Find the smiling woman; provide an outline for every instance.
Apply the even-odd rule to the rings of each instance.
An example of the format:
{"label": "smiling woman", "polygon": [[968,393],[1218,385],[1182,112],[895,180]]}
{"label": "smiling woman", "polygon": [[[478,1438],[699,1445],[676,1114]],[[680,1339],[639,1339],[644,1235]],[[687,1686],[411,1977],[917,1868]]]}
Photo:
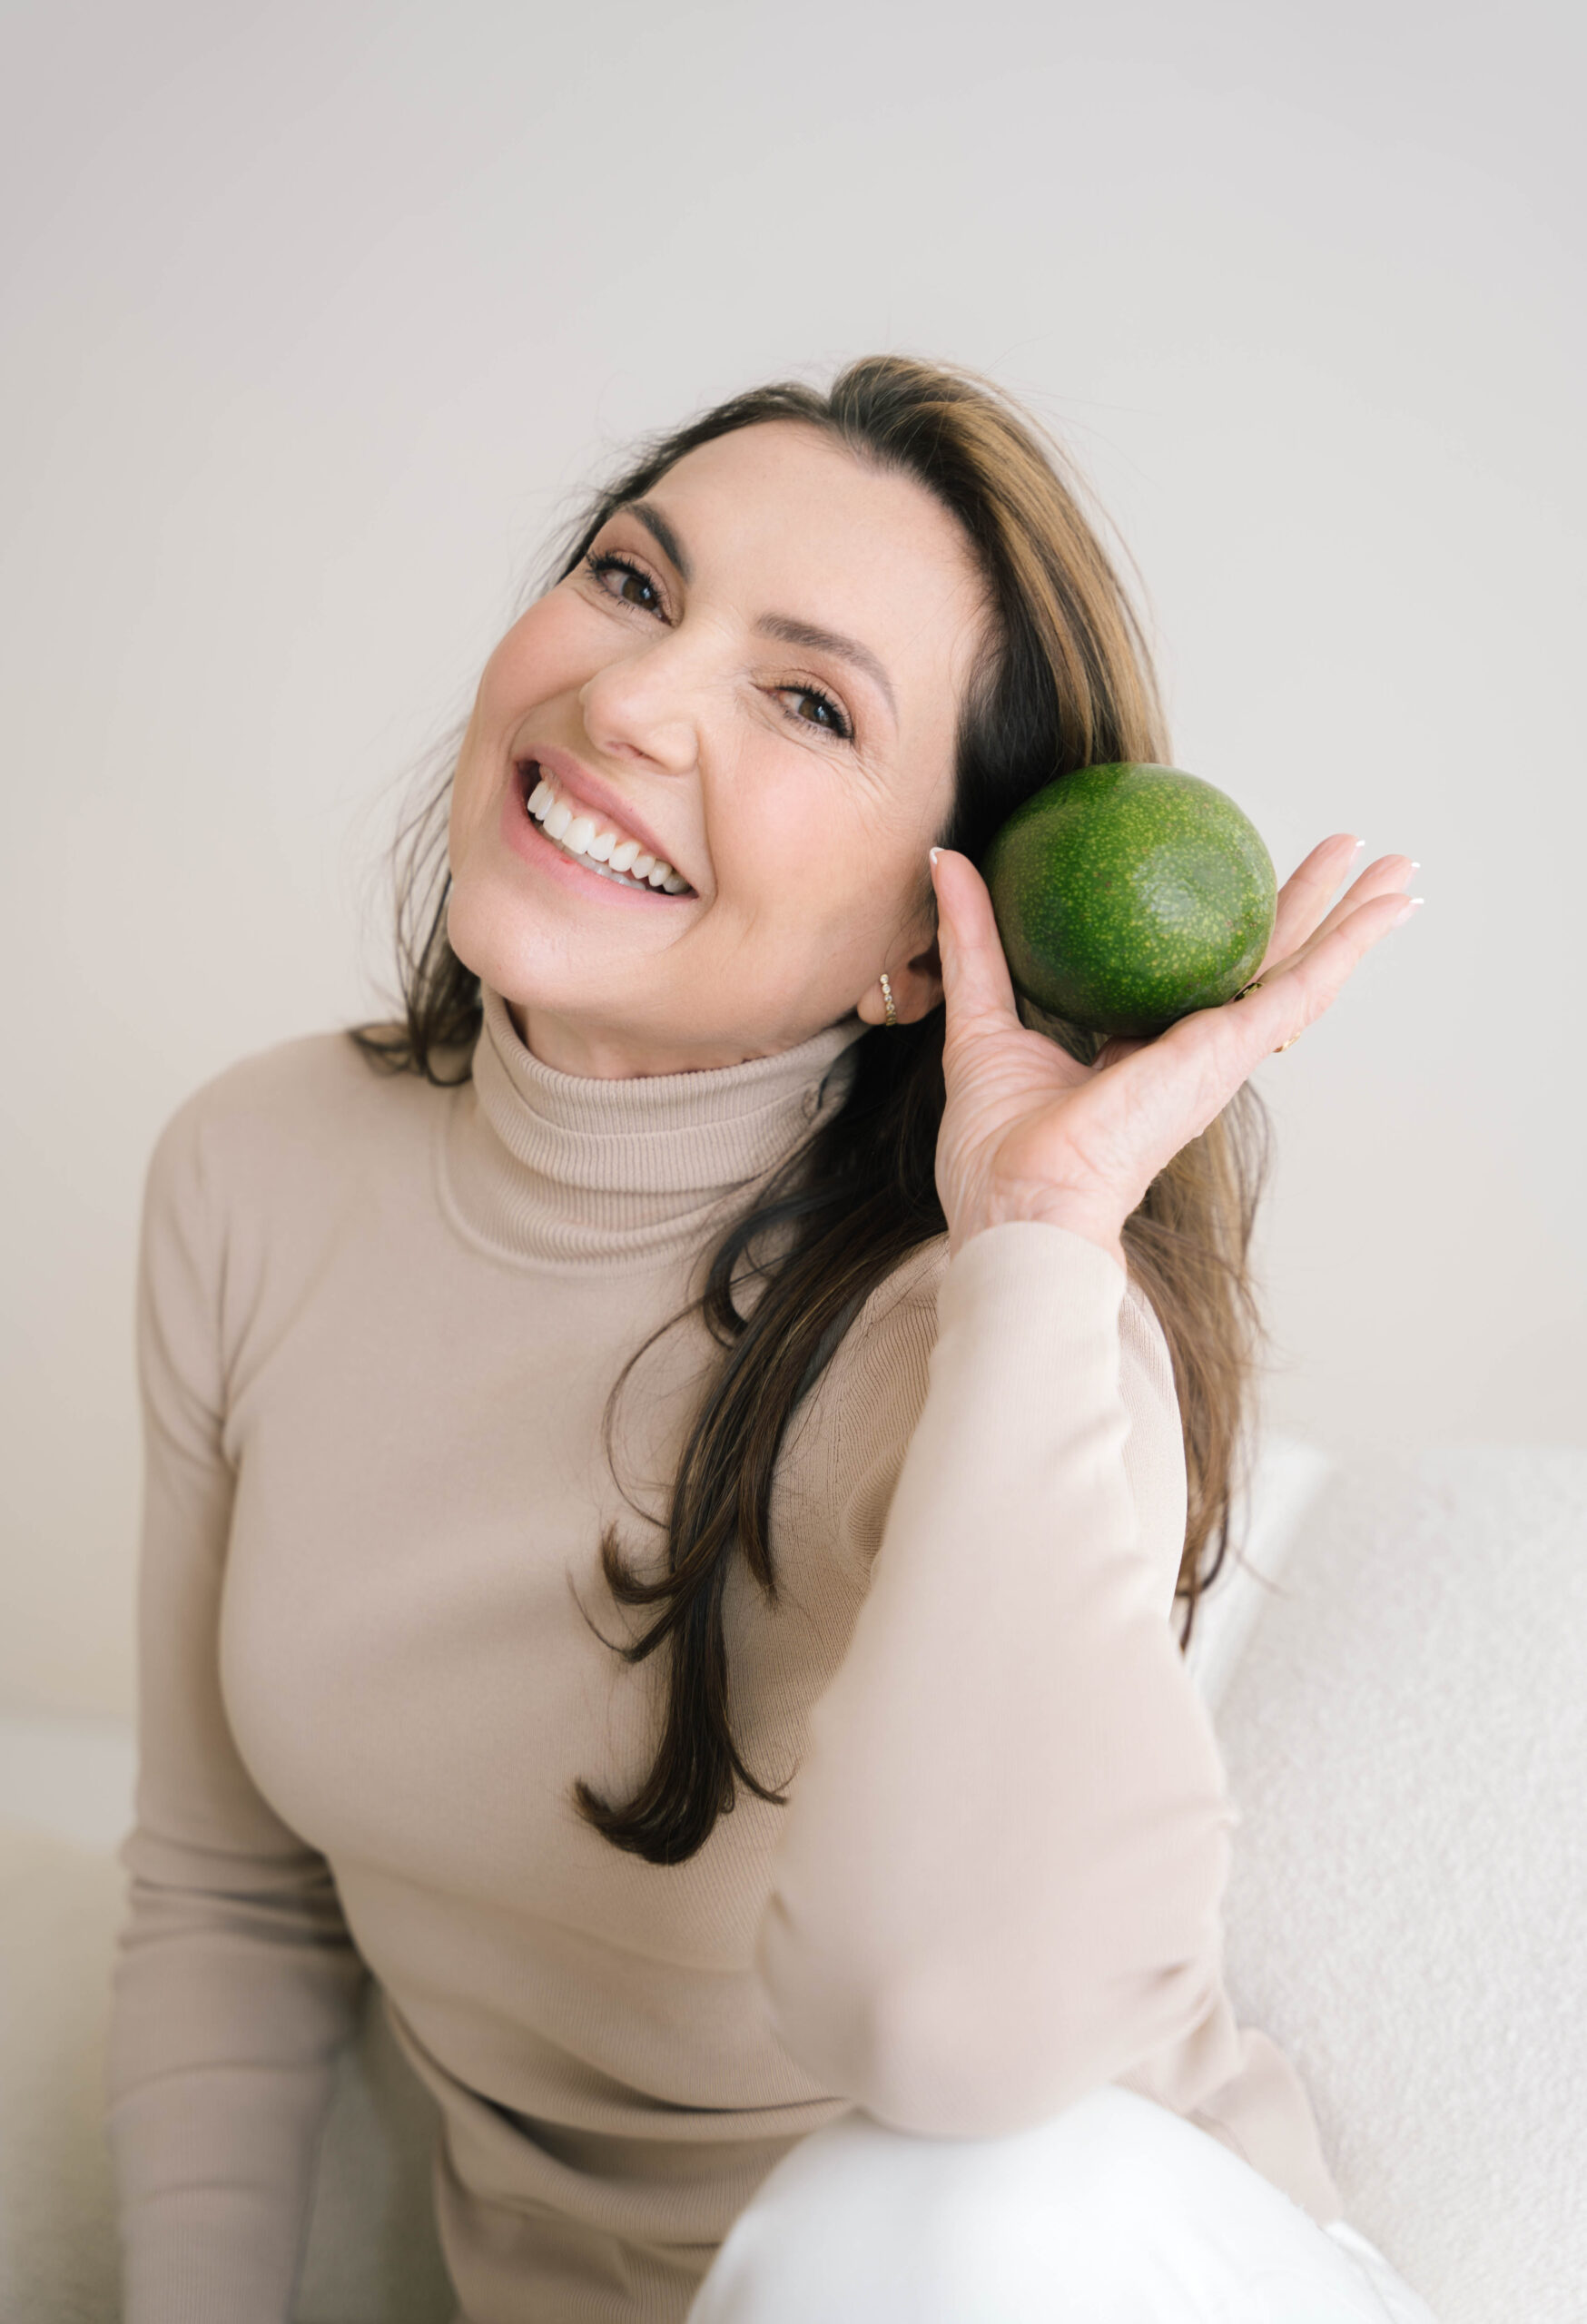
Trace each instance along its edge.
{"label": "smiling woman", "polygon": [[[461,2324],[966,2320],[993,2269],[1001,2318],[1257,2315],[1260,2285],[1282,2286],[1286,2319],[1380,2319],[1297,2076],[1270,2041],[1237,2024],[1222,1982],[1219,1918],[1232,1815],[1215,1737],[1179,1652],[1224,1548],[1255,1322],[1245,1270],[1262,1151],[1246,1077],[1329,1004],[1359,957],[1405,914],[1406,857],[1383,858],[1333,904],[1355,843],[1325,840],[1286,883],[1260,983],[1150,1042],[1099,1049],[1017,1009],[976,858],[1021,799],[1087,763],[1168,755],[1149,667],[1129,606],[1058,451],[986,381],[881,357],[849,366],[825,394],[789,382],[748,391],[642,449],[584,515],[539,592],[491,654],[446,780],[399,843],[403,1019],[281,1044],[206,1083],[165,1126],[149,1170],[138,1285],[148,1482],[141,1561],[140,1788],[113,2022],[108,2126],[121,2188],[127,2321],[290,2313],[331,2065],[370,1975],[444,2126],[433,2191]],[[955,2142],[1006,2148],[1014,2215],[969,2201],[981,2165]],[[863,2248],[826,2234],[857,2188]]]}
{"label": "smiling woman", "polygon": [[[431,810],[448,813],[448,876],[409,980],[407,1028],[362,1032],[371,1054],[422,1070],[435,1047],[477,1037],[482,979],[534,1057],[567,1073],[615,1078],[710,1069],[785,1052],[852,1013],[854,1032],[892,1018],[908,1039],[857,1055],[847,1104],[721,1238],[700,1304],[708,1329],[734,1355],[702,1405],[674,1495],[665,1578],[640,1581],[609,1532],[601,1550],[606,1580],[621,1599],[663,1608],[636,1652],[670,1647],[670,1709],[648,1784],[625,1812],[580,1797],[612,1839],[663,1862],[699,1846],[740,1780],[761,1794],[730,1733],[720,1594],[735,1557],[770,1587],[769,1501],[786,1424],[853,1315],[902,1260],[946,1229],[936,1182],[945,1024],[928,849],[933,841],[975,856],[1017,803],[1071,764],[1167,754],[1151,672],[1131,610],[1058,451],[979,381],[894,359],[853,365],[824,399],[796,384],[750,391],[651,447],[588,509],[557,562],[558,579],[518,620],[488,662],[461,747]],[[1167,1162],[1124,1230],[1132,1263],[1168,1334],[1182,1411],[1190,1504],[1176,1581],[1189,1638],[1198,1594],[1219,1568],[1235,1481],[1231,1473],[1257,1320],[1244,1267],[1265,1154],[1257,1101],[1244,1090],[1202,1137]],[[686,883],[672,910],[648,911],[587,861],[608,832],[625,832]],[[734,1277],[758,1245],[782,1234],[789,1246],[752,1323],[736,1304]],[[418,911],[419,860],[409,861],[399,912]],[[540,846],[536,814],[563,848]]]}

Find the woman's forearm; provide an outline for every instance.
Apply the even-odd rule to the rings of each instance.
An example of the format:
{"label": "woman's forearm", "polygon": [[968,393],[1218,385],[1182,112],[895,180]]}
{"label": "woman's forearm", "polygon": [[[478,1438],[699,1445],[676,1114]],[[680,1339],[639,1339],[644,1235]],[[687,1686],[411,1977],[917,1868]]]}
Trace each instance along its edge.
{"label": "woman's forearm", "polygon": [[840,1672],[813,1712],[806,1756],[794,1787],[757,1959],[782,2039],[813,2074],[896,2127],[951,2135],[990,2135],[1031,2122],[1187,2032],[1217,1998],[1231,1810],[1215,1738],[1167,1621],[1161,1577],[1178,1544],[1144,1541],[1124,1457],[1132,1418],[1120,1382],[1119,1314],[1126,1281],[1109,1256],[1066,1228],[1023,1220],[984,1230],[957,1251],[942,1281],[927,1399],[904,1459],[868,1594]]}

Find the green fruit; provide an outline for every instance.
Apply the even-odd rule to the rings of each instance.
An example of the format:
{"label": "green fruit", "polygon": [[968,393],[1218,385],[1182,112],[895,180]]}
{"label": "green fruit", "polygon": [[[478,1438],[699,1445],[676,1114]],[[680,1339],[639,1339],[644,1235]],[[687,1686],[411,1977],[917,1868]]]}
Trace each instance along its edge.
{"label": "green fruit", "polygon": [[1022,803],[994,836],[981,864],[1012,982],[1041,1010],[1087,1030],[1131,1035],[1153,1035],[1187,1013],[1230,1000],[1255,975],[1270,940],[1276,910],[1274,866],[1259,833],[1231,799],[1208,783],[1173,767],[1126,763],[1083,768],[1057,779]]}

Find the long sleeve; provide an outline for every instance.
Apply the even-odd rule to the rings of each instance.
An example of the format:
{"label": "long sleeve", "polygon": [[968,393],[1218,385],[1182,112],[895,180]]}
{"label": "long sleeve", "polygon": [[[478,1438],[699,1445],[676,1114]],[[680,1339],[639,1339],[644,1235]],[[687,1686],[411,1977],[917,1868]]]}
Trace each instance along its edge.
{"label": "long sleeve", "polygon": [[335,2055],[353,2027],[366,1969],[350,1942],[327,1863],[275,1816],[251,1780],[231,1736],[220,1676],[221,1606],[236,1474],[225,1451],[225,1222],[205,1178],[202,1106],[190,1098],[161,1133],[146,1177],[139,1260],[136,1326],[144,1447],[144,1493],[138,1584],[139,1764],[135,1825],[117,1854],[131,1879],[113,1972],[105,2118],[117,2185],[125,2324],[287,2324],[294,2295]]}
{"label": "long sleeve", "polygon": [[782,1834],[756,1962],[781,2040],[811,2073],[896,2128],[941,2135],[988,2136],[1030,2125],[1213,2019],[1223,2022],[1221,1904],[1234,1810],[1211,1723],[1188,1675],[1168,1618],[1180,1542],[1165,1535],[1161,1494],[1148,1523],[1131,1482],[1120,1328],[1126,1278],[1101,1251],[1060,1226],[1017,1221],[982,1231],[954,1254],[941,1278],[925,1399],[899,1470],[867,1592],[841,1667],[815,1707]]}

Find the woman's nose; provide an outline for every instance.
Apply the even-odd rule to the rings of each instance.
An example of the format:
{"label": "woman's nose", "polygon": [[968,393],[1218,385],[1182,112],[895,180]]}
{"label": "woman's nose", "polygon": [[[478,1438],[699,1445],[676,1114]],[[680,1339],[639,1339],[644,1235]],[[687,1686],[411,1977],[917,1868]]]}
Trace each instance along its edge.
{"label": "woman's nose", "polygon": [[596,748],[614,756],[638,756],[668,771],[683,773],[693,767],[699,756],[699,728],[695,701],[685,673],[671,657],[653,647],[644,652],[619,656],[593,675],[580,690],[578,697],[588,735]]}

